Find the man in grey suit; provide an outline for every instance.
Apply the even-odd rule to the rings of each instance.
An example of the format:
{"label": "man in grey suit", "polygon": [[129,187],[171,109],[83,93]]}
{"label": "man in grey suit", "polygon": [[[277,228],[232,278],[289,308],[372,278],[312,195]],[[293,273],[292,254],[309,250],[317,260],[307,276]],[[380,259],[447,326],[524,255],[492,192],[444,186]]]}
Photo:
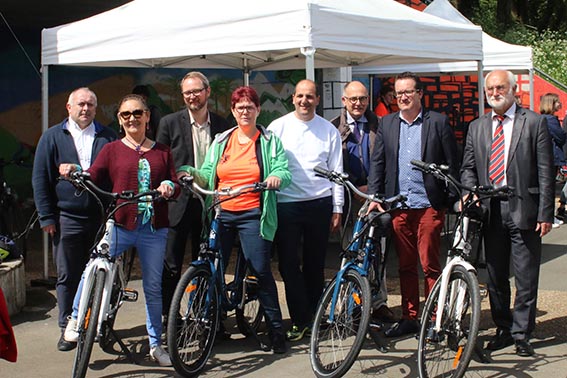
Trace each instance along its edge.
{"label": "man in grey suit", "polygon": [[[226,119],[208,110],[207,106],[211,91],[207,77],[199,72],[188,72],[180,82],[181,92],[187,108],[168,115],[161,119],[156,140],[170,147],[175,164],[176,170],[183,165],[189,165],[199,168],[202,164],[208,148],[216,134],[228,129],[229,125]],[[191,235],[192,260],[197,259],[199,250],[200,236],[202,228],[201,215],[203,210],[198,199],[192,198],[187,191],[183,191],[176,200],[169,203],[169,217],[170,227],[166,249],[163,277],[163,314],[167,315],[173,294],[182,271],[182,267],[188,236]]]}
{"label": "man in grey suit", "polygon": [[[507,185],[514,189],[514,196],[507,200],[487,200],[485,204],[489,209],[489,225],[484,232],[490,303],[493,320],[497,327],[496,335],[487,343],[487,350],[498,350],[515,343],[516,353],[520,356],[532,356],[534,352],[529,340],[535,326],[539,270],[541,259],[541,238],[551,230],[554,212],[554,172],[552,146],[545,119],[532,111],[517,106],[514,100],[516,81],[512,72],[497,70],[489,73],[485,79],[485,91],[487,100],[492,110],[471,123],[467,137],[461,171],[461,182],[466,185],[492,185],[497,187]],[[514,269],[516,291],[513,313],[510,308],[511,292],[509,280],[510,261]],[[497,147],[500,138],[503,149],[501,153]]]}

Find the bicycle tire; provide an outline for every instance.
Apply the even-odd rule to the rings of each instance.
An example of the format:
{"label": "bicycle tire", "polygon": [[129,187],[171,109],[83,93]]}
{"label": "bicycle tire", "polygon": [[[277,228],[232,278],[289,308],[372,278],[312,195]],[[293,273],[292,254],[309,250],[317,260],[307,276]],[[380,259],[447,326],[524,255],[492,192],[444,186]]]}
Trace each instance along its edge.
{"label": "bicycle tire", "polygon": [[118,309],[121,304],[119,303],[121,295],[122,286],[120,280],[119,274],[116,274],[111,291],[110,301],[107,314],[106,319],[101,325],[100,329],[101,331],[99,337],[99,345],[103,351],[110,353],[114,351],[113,346],[116,341],[111,331],[113,329],[116,319]]}
{"label": "bicycle tire", "polygon": [[97,332],[98,319],[102,303],[102,299],[105,283],[106,271],[102,270],[98,270],[95,275],[93,284],[88,295],[89,301],[85,317],[78,320],[78,331],[79,335],[72,374],[72,378],[83,378],[85,377]]}
{"label": "bicycle tire", "polygon": [[[358,356],[366,335],[370,318],[371,304],[371,293],[368,280],[355,270],[350,269],[346,271],[340,283],[336,277],[326,288],[320,301],[315,315],[310,342],[310,357],[312,369],[317,377],[333,378],[343,376],[351,367]],[[328,321],[334,292],[336,284],[340,285],[335,307],[334,321],[331,325]]]}
{"label": "bicycle tire", "polygon": [[[264,310],[260,303],[258,296],[258,284],[254,285],[247,285],[247,289],[245,295],[244,308],[235,308],[235,314],[237,326],[242,335],[247,337],[258,330],[264,317]],[[242,280],[254,277],[249,267],[247,267],[246,272]]]}
{"label": "bicycle tire", "polygon": [[219,303],[218,288],[214,281],[209,267],[204,265],[191,266],[182,276],[175,290],[169,312],[167,332],[168,347],[171,360],[176,372],[186,377],[192,377],[198,375],[204,367],[210,355],[213,346],[219,319]]}
{"label": "bicycle tire", "polygon": [[478,281],[476,275],[460,265],[456,265],[451,273],[448,284],[449,288],[462,285],[459,290],[464,300],[461,313],[459,317],[454,313],[456,309],[449,291],[443,307],[443,320],[440,331],[437,335],[428,330],[434,328],[439,295],[441,287],[441,279],[438,279],[427,299],[422,316],[418,347],[418,369],[420,378],[446,377],[459,378],[465,375],[474,350],[479,329],[480,313],[480,295]]}

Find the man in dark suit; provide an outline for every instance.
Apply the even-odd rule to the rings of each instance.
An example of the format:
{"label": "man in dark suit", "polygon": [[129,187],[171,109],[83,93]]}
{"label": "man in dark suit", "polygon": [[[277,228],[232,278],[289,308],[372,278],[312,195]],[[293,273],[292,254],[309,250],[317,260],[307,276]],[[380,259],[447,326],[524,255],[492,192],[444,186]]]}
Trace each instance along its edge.
{"label": "man in dark suit", "polygon": [[[487,344],[488,350],[499,350],[515,342],[517,355],[530,357],[534,352],[528,339],[535,327],[536,308],[539,272],[541,257],[541,238],[551,230],[554,210],[554,182],[553,152],[545,118],[527,109],[515,105],[516,80],[512,72],[497,70],[488,74],[485,79],[485,91],[487,100],[492,110],[471,123],[466,142],[461,172],[461,182],[468,186],[479,185],[509,186],[514,188],[514,196],[506,201],[493,199],[485,203],[490,210],[489,226],[485,229],[484,237],[488,275],[488,286],[492,317],[497,327],[496,335]],[[510,308],[511,292],[509,280],[510,261],[514,268],[516,292],[513,313]],[[502,154],[495,148],[502,135],[504,140]],[[502,159],[501,167],[496,163]]]}
{"label": "man in dark suit", "polygon": [[[375,143],[378,118],[369,108],[369,98],[368,91],[364,84],[359,81],[350,81],[344,86],[342,100],[344,107],[336,118],[332,119],[331,123],[338,129],[341,135],[343,154],[343,171],[349,175],[349,179],[363,192],[367,192],[367,179],[370,162],[370,157]],[[387,292],[385,283],[380,286],[378,293],[373,298],[373,310],[372,315],[376,320],[392,323],[396,321],[392,312],[387,305]],[[346,230],[352,230],[351,226],[361,207],[362,203],[355,198],[353,202],[345,206],[350,209],[349,221]],[[381,238],[382,247],[384,253],[386,248],[385,238]],[[350,198],[346,195],[345,202]]]}
{"label": "man in dark suit", "polygon": [[[213,137],[217,134],[230,128],[227,122],[223,117],[209,111],[207,106],[211,90],[207,77],[199,72],[188,72],[180,82],[181,92],[187,108],[161,118],[156,140],[171,148],[176,170],[183,165],[189,165],[199,168],[202,164]],[[199,250],[200,238],[202,227],[201,215],[203,210],[198,199],[192,198],[187,191],[182,191],[177,200],[169,203],[169,217],[170,227],[166,249],[165,262],[163,276],[163,313],[167,315],[173,294],[182,272],[182,267],[188,236],[191,235],[191,247],[193,260],[197,259]]]}
{"label": "man in dark suit", "polygon": [[[458,163],[456,141],[446,116],[422,108],[423,87],[418,77],[409,71],[396,76],[395,87],[397,101],[400,111],[383,117],[379,122],[374,150],[372,154],[368,183],[368,192],[381,194],[389,197],[399,194],[407,196],[407,208],[392,211],[392,238],[398,254],[402,302],[402,319],[385,332],[387,337],[395,337],[418,332],[419,294],[419,284],[417,268],[418,258],[421,263],[425,279],[425,296],[427,296],[441,272],[440,259],[441,232],[449,199],[449,193],[445,184],[430,175],[424,174],[412,167],[411,160],[416,159],[432,163],[448,165],[452,174],[458,174]],[[384,209],[374,203],[370,208]]]}

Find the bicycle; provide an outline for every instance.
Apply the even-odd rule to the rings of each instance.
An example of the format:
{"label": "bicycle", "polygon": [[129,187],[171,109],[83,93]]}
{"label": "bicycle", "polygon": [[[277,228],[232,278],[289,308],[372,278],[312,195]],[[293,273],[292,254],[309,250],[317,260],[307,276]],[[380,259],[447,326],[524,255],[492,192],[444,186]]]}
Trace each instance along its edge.
{"label": "bicycle", "polygon": [[492,198],[508,199],[513,193],[513,189],[505,186],[497,188],[482,186],[468,187],[462,184],[448,173],[448,167],[420,161],[412,160],[411,162],[416,168],[445,182],[459,193],[460,208],[453,232],[453,239],[448,254],[447,262],[426,301],[422,315],[418,346],[418,368],[420,377],[445,377],[460,378],[465,374],[475,349],[483,361],[484,357],[476,342],[479,329],[481,306],[481,298],[476,269],[471,261],[473,255],[479,253],[481,234],[485,215],[480,202]]}
{"label": "bicycle", "polygon": [[348,175],[315,167],[316,175],[324,177],[365,199],[365,203],[359,211],[351,240],[341,253],[341,268],[325,289],[316,310],[310,341],[310,357],[312,369],[317,377],[333,378],[343,376],[351,367],[358,356],[367,332],[381,348],[377,333],[369,327],[373,293],[378,291],[382,282],[381,267],[383,263],[382,259],[380,237],[384,235],[389,223],[388,210],[384,212],[373,211],[367,214],[370,203],[376,202],[389,209],[395,204],[405,202],[405,197],[400,195],[387,199],[361,192],[348,179]]}
{"label": "bicycle", "polygon": [[[221,203],[247,193],[267,190],[265,183],[255,183],[236,188],[224,188],[212,191],[199,187],[190,176],[185,176],[178,181],[183,188],[192,192],[201,202],[203,209],[205,209],[203,194],[213,196],[212,204],[203,215],[203,224],[208,232],[208,237],[201,242],[198,260],[192,262],[180,279],[173,296],[168,317],[167,339],[170,358],[177,373],[187,377],[196,376],[202,371],[211,353],[221,314],[235,310],[237,327],[244,336],[253,336],[258,342],[262,350],[267,351],[271,350],[259,338],[257,331],[264,316],[258,297],[258,282],[256,277],[252,275],[241,251],[237,254],[236,266],[233,281],[227,284],[225,280],[225,267],[218,237],[219,227],[218,219]],[[214,213],[209,223],[206,216],[210,212]]]}
{"label": "bicycle", "polygon": [[[101,215],[104,220],[98,233],[95,244],[92,249],[91,257],[85,268],[83,282],[78,311],[77,322],[78,342],[72,372],[73,378],[81,378],[85,377],[93,346],[97,338],[101,348],[108,352],[113,340],[117,342],[130,361],[137,363],[132,354],[113,328],[118,311],[124,301],[135,302],[139,294],[134,290],[125,287],[129,278],[134,256],[130,253],[116,257],[110,256],[110,245],[115,242],[114,227],[114,214],[122,207],[144,201],[153,201],[161,195],[156,189],[136,194],[132,191],[125,191],[121,193],[113,193],[104,191],[89,180],[90,175],[86,172],[75,171],[67,178],[60,178],[69,181],[80,190],[85,190],[95,198],[101,210]],[[105,212],[103,203],[107,197],[112,201]]]}
{"label": "bicycle", "polygon": [[22,256],[25,258],[27,251],[27,237],[28,233],[38,218],[36,210],[32,215],[29,220],[25,222],[21,204],[16,193],[8,184],[5,180],[5,176],[4,172],[5,168],[11,165],[23,166],[23,159],[17,159],[15,157],[7,161],[0,157],[0,240],[8,246],[7,252],[10,252],[5,256],[0,252],[0,259],[7,258],[15,258]]}

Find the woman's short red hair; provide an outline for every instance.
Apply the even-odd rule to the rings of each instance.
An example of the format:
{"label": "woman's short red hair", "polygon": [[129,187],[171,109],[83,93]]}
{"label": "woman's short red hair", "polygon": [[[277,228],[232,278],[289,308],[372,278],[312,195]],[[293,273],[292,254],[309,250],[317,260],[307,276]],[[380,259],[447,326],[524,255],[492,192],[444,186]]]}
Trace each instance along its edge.
{"label": "woman's short red hair", "polygon": [[260,102],[259,97],[256,91],[252,87],[246,86],[242,86],[237,88],[232,92],[231,99],[231,108],[234,108],[236,103],[237,103],[244,99],[248,99],[251,102],[257,107],[260,107]]}

